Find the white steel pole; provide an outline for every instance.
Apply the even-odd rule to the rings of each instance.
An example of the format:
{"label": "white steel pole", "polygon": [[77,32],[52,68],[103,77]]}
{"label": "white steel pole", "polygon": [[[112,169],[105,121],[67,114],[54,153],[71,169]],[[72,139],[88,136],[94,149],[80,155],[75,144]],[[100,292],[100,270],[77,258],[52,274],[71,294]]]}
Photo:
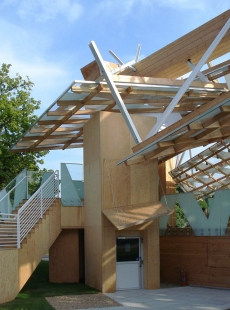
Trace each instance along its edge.
{"label": "white steel pole", "polygon": [[17,248],[20,248],[20,214],[15,215],[17,216]]}
{"label": "white steel pole", "polygon": [[59,171],[58,170],[56,171],[57,179],[55,180],[56,186],[57,198],[59,198]]}
{"label": "white steel pole", "polygon": [[42,200],[43,189],[41,189],[40,202],[40,217],[42,218],[43,212],[42,208],[43,210],[43,200],[42,202],[43,198]]}
{"label": "white steel pole", "polygon": [[94,41],[89,42],[89,46],[105,79],[113,97],[125,121],[134,140],[137,144],[141,142],[141,139],[130,116],[122,99],[117,89],[115,84],[110,76],[110,72],[107,69],[105,65],[102,57]]}
{"label": "white steel pole", "polygon": [[7,204],[8,214],[9,214],[13,211],[11,210],[10,209],[10,194],[8,194]]}

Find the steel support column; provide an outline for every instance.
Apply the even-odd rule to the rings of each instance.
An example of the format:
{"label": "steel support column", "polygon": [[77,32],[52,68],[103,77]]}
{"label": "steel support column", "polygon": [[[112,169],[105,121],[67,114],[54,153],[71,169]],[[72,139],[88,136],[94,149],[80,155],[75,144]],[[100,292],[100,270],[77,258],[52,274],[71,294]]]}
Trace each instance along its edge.
{"label": "steel support column", "polygon": [[141,142],[141,139],[130,116],[122,99],[117,89],[115,84],[111,78],[110,73],[107,69],[102,58],[98,49],[94,41],[91,41],[89,45],[89,46],[91,50],[100,69],[100,70],[104,77],[110,90],[113,97],[125,121],[134,140],[137,144]]}

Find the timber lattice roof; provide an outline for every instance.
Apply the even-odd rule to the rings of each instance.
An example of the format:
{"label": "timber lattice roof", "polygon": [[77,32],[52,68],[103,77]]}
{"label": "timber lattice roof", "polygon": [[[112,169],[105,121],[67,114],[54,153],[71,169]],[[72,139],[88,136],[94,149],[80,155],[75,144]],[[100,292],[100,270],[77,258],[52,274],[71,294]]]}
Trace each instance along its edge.
{"label": "timber lattice roof", "polygon": [[[128,164],[137,163],[154,158],[164,161],[188,149],[221,141],[230,137],[230,92],[226,83],[218,83],[217,78],[230,73],[230,59],[201,72],[209,79],[202,82],[198,75],[185,91],[174,107],[167,121],[167,125],[158,132],[135,146],[131,155],[122,161]],[[186,80],[177,78],[191,71],[187,63],[188,60],[196,64],[216,37],[230,17],[230,9],[224,13],[135,64],[135,72],[127,68],[111,77],[120,96],[129,114],[140,114],[155,117],[164,113]],[[100,75],[100,71],[95,61],[81,69],[85,80],[73,82],[41,116],[31,128],[27,131],[13,148],[11,152],[25,152],[74,148],[80,148],[84,146],[84,125],[96,112],[103,111],[120,113],[119,107],[115,101],[108,83]],[[229,28],[207,61],[210,61],[228,53],[230,49],[230,31]],[[111,69],[118,68],[116,64],[106,63],[107,68]]]}

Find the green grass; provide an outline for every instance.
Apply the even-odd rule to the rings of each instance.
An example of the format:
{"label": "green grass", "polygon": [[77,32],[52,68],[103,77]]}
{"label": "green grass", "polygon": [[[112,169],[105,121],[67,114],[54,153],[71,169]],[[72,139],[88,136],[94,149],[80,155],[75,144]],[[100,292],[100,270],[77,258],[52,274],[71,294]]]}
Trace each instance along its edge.
{"label": "green grass", "polygon": [[98,293],[98,291],[87,286],[83,284],[73,283],[64,283],[58,284],[49,282],[49,261],[41,261],[41,262],[36,269],[26,284],[21,291],[13,301],[0,305],[0,310],[48,310],[55,309],[46,301],[45,297],[83,294]]}

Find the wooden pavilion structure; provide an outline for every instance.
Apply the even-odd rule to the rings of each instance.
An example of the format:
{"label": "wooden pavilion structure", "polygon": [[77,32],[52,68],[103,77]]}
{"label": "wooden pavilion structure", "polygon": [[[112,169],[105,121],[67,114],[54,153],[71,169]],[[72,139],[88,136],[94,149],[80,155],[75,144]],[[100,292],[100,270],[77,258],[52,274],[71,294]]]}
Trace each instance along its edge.
{"label": "wooden pavilion structure", "polygon": [[[85,199],[84,204],[84,214],[86,283],[104,292],[111,292],[123,287],[117,286],[119,268],[116,264],[116,240],[138,237],[143,244],[144,270],[141,277],[142,287],[149,289],[158,288],[160,283],[160,265],[158,217],[169,213],[168,208],[159,202],[158,175],[158,165],[167,166],[167,161],[189,149],[208,145],[215,142],[220,143],[230,137],[230,97],[229,86],[224,82],[219,82],[218,79],[230,73],[230,60],[225,60],[211,67],[210,62],[230,52],[230,9],[215,18],[142,60],[138,62],[134,61],[131,65],[109,63],[103,60],[94,42],[89,45],[95,58],[93,62],[81,69],[84,79],[74,81],[40,117],[13,148],[11,152],[26,152],[46,150],[64,150],[70,148],[84,148]],[[166,182],[168,169],[160,169],[166,194],[171,182]],[[191,71],[187,78],[182,77]],[[204,68],[205,64],[209,64],[208,68]]]}

